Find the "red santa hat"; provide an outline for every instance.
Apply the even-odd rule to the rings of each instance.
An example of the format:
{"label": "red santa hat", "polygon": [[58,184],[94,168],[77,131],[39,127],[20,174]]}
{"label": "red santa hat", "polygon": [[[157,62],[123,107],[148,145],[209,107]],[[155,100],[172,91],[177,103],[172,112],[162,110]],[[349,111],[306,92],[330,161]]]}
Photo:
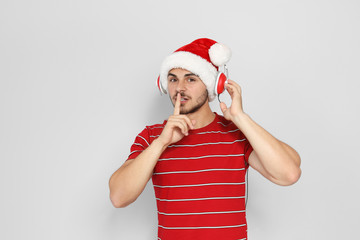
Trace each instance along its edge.
{"label": "red santa hat", "polygon": [[217,75],[220,67],[227,63],[231,57],[231,50],[226,46],[208,38],[200,38],[178,49],[170,55],[166,57],[161,66],[159,80],[160,87],[166,93],[168,85],[167,82],[168,72],[174,68],[180,68],[185,69],[199,76],[206,86],[208,91],[210,102],[216,97],[215,88],[215,84]]}

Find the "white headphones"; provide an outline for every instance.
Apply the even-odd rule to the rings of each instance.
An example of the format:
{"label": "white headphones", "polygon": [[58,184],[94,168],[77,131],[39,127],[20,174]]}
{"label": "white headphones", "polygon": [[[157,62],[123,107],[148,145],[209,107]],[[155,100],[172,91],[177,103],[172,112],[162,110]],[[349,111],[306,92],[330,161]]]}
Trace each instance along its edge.
{"label": "white headphones", "polygon": [[[225,85],[228,81],[228,70],[226,64],[222,65],[224,66],[219,67],[219,69],[218,73],[216,77],[215,87],[214,91],[217,97],[218,96],[225,91]],[[166,90],[163,86],[160,80],[160,74],[157,79],[157,86],[161,94],[167,94],[167,92]],[[221,69],[223,70],[220,70]]]}

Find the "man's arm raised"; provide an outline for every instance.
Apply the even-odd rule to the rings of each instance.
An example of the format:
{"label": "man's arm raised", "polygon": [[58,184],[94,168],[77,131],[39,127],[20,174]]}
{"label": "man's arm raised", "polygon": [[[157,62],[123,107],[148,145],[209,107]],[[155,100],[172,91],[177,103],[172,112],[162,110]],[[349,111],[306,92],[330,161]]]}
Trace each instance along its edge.
{"label": "man's arm raised", "polygon": [[160,136],[156,139],[140,154],[134,159],[127,160],[118,170],[114,172],[109,181],[110,194],[110,198],[113,205],[118,208],[121,207],[125,207],[135,201],[142,192],[153,173],[153,170],[159,158],[163,152],[169,145],[178,141],[188,134],[189,129],[193,129],[193,122],[186,116],[180,114],[180,101],[181,97],[178,93],[174,109],[174,114],[170,116]]}
{"label": "man's arm raised", "polygon": [[228,84],[226,84],[226,88],[232,99],[231,105],[228,109],[224,103],[220,103],[220,106],[225,118],[232,121],[244,134],[253,148],[253,151],[250,155],[248,161],[250,165],[268,179],[273,182],[279,185],[290,185],[296,182],[299,178],[301,174],[300,164],[301,162],[299,154],[295,150],[285,143],[277,139],[250,118],[247,114],[243,112],[242,103],[241,89],[239,85],[230,79]]}

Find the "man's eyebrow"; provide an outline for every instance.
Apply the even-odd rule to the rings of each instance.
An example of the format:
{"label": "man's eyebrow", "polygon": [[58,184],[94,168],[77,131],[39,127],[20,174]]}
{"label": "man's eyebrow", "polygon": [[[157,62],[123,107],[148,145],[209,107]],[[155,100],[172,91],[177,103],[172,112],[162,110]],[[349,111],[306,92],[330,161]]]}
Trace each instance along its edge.
{"label": "man's eyebrow", "polygon": [[168,78],[170,76],[177,77],[175,74],[169,73],[168,74]]}
{"label": "man's eyebrow", "polygon": [[[199,76],[193,73],[187,73],[189,74],[185,74],[184,77],[194,76],[199,77]],[[178,78],[177,77],[176,75],[172,73],[168,73],[168,78],[170,76]]]}
{"label": "man's eyebrow", "polygon": [[184,75],[186,77],[190,76],[194,76],[198,77],[199,76],[193,73],[189,73]]}

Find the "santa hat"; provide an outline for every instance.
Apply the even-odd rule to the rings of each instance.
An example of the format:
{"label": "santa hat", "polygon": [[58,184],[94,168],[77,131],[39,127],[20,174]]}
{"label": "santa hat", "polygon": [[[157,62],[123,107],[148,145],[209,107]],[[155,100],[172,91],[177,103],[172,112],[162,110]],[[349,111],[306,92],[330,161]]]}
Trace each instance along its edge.
{"label": "santa hat", "polygon": [[218,73],[220,67],[227,63],[231,57],[231,50],[226,46],[208,38],[200,38],[178,49],[170,55],[166,57],[161,66],[159,80],[160,87],[166,94],[167,88],[167,79],[169,71],[174,68],[180,68],[185,69],[199,76],[207,88],[210,102],[216,97],[215,88],[215,84]]}

